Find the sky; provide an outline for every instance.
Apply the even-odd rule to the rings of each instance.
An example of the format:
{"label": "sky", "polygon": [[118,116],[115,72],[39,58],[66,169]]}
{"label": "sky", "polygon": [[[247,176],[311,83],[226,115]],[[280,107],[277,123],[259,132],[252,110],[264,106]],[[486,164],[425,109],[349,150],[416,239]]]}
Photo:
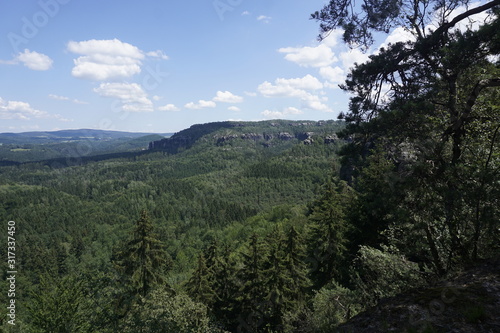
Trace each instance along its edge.
{"label": "sky", "polygon": [[[319,23],[310,19],[310,14],[322,8],[327,2],[322,0],[195,0],[188,1],[132,0],[0,0],[0,132],[49,131],[63,129],[91,128],[95,129],[161,133],[176,132],[195,124],[217,121],[236,120],[253,121],[270,119],[319,120],[336,119],[340,111],[347,111],[349,96],[338,87],[355,62],[364,62],[368,56],[357,49],[351,50],[341,42],[341,31],[334,31],[322,42],[318,42]],[[380,43],[401,38],[396,31]]]}

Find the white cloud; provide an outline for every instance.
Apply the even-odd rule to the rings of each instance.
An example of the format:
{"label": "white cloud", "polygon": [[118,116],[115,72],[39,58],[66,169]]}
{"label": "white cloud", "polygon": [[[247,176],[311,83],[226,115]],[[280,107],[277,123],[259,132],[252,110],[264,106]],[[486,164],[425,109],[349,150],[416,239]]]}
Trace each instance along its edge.
{"label": "white cloud", "polygon": [[264,97],[283,97],[300,98],[303,108],[329,112],[333,111],[324,103],[322,103],[327,101],[326,97],[321,98],[318,96],[310,93],[309,91],[316,91],[323,88],[324,86],[317,78],[309,74],[302,78],[290,79],[284,79],[280,78],[276,79],[274,85],[268,82],[267,81],[258,86],[258,90]]}
{"label": "white cloud", "polygon": [[315,77],[309,74],[301,78],[287,79],[279,78],[275,80],[275,84],[274,85],[267,81],[259,85],[257,89],[263,96],[268,97],[301,97],[307,95],[307,90],[317,90],[323,88],[323,84]]}
{"label": "white cloud", "polygon": [[69,97],[59,96],[60,95],[49,94],[48,97],[52,99],[64,101],[69,101],[70,99]]}
{"label": "white cloud", "polygon": [[39,110],[34,108],[28,103],[20,101],[5,101],[0,96],[0,119],[11,119],[30,120],[33,118],[54,118],[63,121],[69,121],[58,115],[52,115],[44,111]]}
{"label": "white cloud", "polygon": [[231,106],[227,108],[229,109],[227,110],[237,112],[241,111],[241,109],[235,106]]}
{"label": "white cloud", "polygon": [[180,109],[173,104],[168,104],[164,106],[158,108],[159,111],[168,111],[173,112],[180,111]]}
{"label": "white cloud", "polygon": [[168,60],[169,58],[163,51],[159,50],[155,51],[151,51],[146,54],[146,55],[150,57],[157,58],[164,60]]}
{"label": "white cloud", "polygon": [[118,39],[108,40],[96,40],[96,39],[79,42],[69,41],[67,48],[70,52],[83,55],[74,60],[75,67],[72,70],[72,76],[79,78],[98,81],[103,81],[113,79],[130,77],[141,72],[142,59],[145,57],[143,52],[136,47],[130,44],[122,42]]}
{"label": "white cloud", "polygon": [[241,13],[242,16],[246,16],[252,14],[248,11],[245,11]]}
{"label": "white cloud", "polygon": [[275,119],[284,118],[290,115],[296,115],[303,114],[303,111],[300,110],[294,107],[290,107],[283,109],[283,111],[276,111],[266,110],[260,113],[266,118],[271,119]]}
{"label": "white cloud", "polygon": [[194,110],[208,108],[214,108],[216,107],[216,103],[213,101],[200,100],[196,103],[192,102],[185,104],[185,108]]}
{"label": "white cloud", "polygon": [[49,57],[47,55],[25,49],[23,53],[19,53],[14,59],[8,61],[0,60],[0,64],[16,65],[17,64],[22,63],[30,69],[40,71],[44,71],[48,70],[52,68],[53,60]]}
{"label": "white cloud", "polygon": [[52,67],[53,61],[51,58],[46,55],[34,51],[30,52],[28,49],[24,49],[24,53],[20,53],[16,58],[16,60],[20,61],[27,67],[33,70],[44,71],[48,70]]}
{"label": "white cloud", "polygon": [[149,112],[153,111],[153,102],[148,98],[147,94],[139,84],[135,83],[101,83],[99,87],[94,89],[94,91],[103,97],[114,98],[118,99],[122,104],[122,109],[126,111],[137,112]]}
{"label": "white cloud", "polygon": [[379,48],[388,46],[388,44],[394,44],[398,42],[415,41],[415,36],[407,29],[403,27],[398,27],[391,32],[384,41]]}
{"label": "white cloud", "polygon": [[265,23],[269,23],[271,21],[272,17],[267,16],[263,15],[261,15],[256,18],[258,19],[256,20],[261,21]]}
{"label": "white cloud", "polygon": [[335,47],[336,46],[341,42],[342,42],[342,38],[344,31],[343,29],[333,29],[335,30],[331,30],[321,42],[321,44],[325,45],[331,48]]}
{"label": "white cloud", "polygon": [[342,83],[345,81],[346,75],[345,71],[341,68],[338,66],[333,67],[329,66],[325,67],[322,67],[319,72],[322,77],[327,80],[326,86],[332,88],[338,88],[338,84]]}
{"label": "white cloud", "polygon": [[77,99],[72,99],[68,97],[56,95],[54,94],[49,94],[48,97],[55,100],[66,101],[70,101],[76,104],[88,104],[87,102],[81,101]]}
{"label": "white cloud", "polygon": [[328,101],[328,98],[325,97],[321,98],[320,97],[316,95],[309,94],[301,99],[302,103],[302,108],[325,112],[333,112],[333,111],[329,106],[324,103]]}
{"label": "white cloud", "polygon": [[300,66],[305,67],[323,67],[328,66],[338,60],[335,55],[335,54],[329,46],[325,44],[321,44],[315,47],[292,47],[280,48],[278,51],[281,53],[286,53],[285,59],[292,62],[296,63]]}
{"label": "white cloud", "polygon": [[365,53],[364,53],[359,49],[350,49],[350,50],[346,52],[341,52],[340,57],[342,61],[343,69],[348,70],[353,67],[357,62],[357,64],[361,64],[369,60],[369,54]]}
{"label": "white cloud", "polygon": [[243,102],[243,97],[239,96],[237,96],[228,91],[217,91],[216,95],[213,99],[213,101],[217,102],[228,103],[239,103]]}

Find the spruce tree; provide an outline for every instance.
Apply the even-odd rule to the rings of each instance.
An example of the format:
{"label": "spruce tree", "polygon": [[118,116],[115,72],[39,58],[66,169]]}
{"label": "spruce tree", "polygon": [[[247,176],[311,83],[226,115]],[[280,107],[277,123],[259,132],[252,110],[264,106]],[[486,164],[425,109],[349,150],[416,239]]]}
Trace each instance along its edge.
{"label": "spruce tree", "polygon": [[[207,263],[212,263],[208,267],[213,275],[212,287],[215,293],[215,301],[213,305],[212,312],[218,320],[219,324],[228,328],[232,327],[236,328],[237,324],[234,319],[237,317],[238,306],[237,308],[239,290],[240,286],[238,283],[236,263],[231,257],[232,253],[230,248],[227,244],[220,250],[212,244],[209,250]],[[216,250],[213,252],[215,256],[214,260],[210,260],[211,249]]]}
{"label": "spruce tree", "polygon": [[140,218],[137,221],[134,229],[132,233],[132,239],[123,246],[123,248],[116,256],[115,264],[120,272],[129,292],[134,296],[140,296],[145,297],[148,292],[156,285],[165,284],[164,274],[170,261],[170,258],[163,248],[163,244],[157,237],[154,232],[154,228],[150,218],[146,210],[142,210]]}
{"label": "spruce tree", "polygon": [[290,284],[291,282],[290,289],[295,292],[292,295],[292,299],[297,302],[301,302],[304,301],[307,290],[311,285],[311,282],[308,276],[308,268],[305,261],[306,255],[306,249],[304,240],[300,233],[292,226],[289,230],[286,236],[285,252],[285,267],[291,279]]}
{"label": "spruce tree", "polygon": [[265,246],[256,233],[251,236],[247,251],[243,254],[243,266],[238,275],[241,285],[237,301],[238,323],[238,331],[258,332],[262,327],[264,323],[266,309],[268,304],[265,300],[267,294],[264,287],[265,277],[265,273],[264,269],[267,258]]}
{"label": "spruce tree", "polygon": [[340,268],[346,248],[346,237],[347,225],[345,219],[346,204],[349,197],[347,185],[339,181],[336,184],[333,180],[329,180],[325,186],[323,194],[315,203],[310,216],[311,225],[311,229],[309,245],[309,256],[308,260],[311,265],[311,274],[315,289],[319,289],[335,277],[339,278],[341,273]]}
{"label": "spruce tree", "polygon": [[186,284],[185,287],[188,294],[193,300],[200,302],[211,308],[215,300],[216,295],[212,287],[213,283],[213,275],[207,266],[205,257],[203,253],[200,253],[196,270],[193,273],[191,277]]}
{"label": "spruce tree", "polygon": [[264,275],[265,301],[267,302],[264,315],[264,326],[273,331],[281,331],[283,323],[282,321],[283,315],[286,311],[292,308],[293,302],[292,302],[295,292],[292,288],[293,284],[293,278],[289,273],[287,266],[287,262],[284,251],[285,244],[283,232],[278,225],[270,234],[267,238],[267,243],[269,250]]}

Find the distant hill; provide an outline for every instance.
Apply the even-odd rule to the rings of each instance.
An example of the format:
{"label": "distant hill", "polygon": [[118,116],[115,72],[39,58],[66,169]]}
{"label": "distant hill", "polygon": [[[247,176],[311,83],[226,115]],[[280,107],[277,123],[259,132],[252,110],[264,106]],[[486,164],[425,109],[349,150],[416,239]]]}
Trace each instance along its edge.
{"label": "distant hill", "polygon": [[82,163],[119,158],[131,158],[151,152],[160,151],[164,153],[171,154],[187,151],[191,154],[196,154],[216,148],[223,148],[217,152],[232,148],[247,149],[253,147],[259,147],[273,153],[277,153],[298,144],[310,145],[319,143],[332,144],[338,141],[336,133],[344,127],[344,123],[340,121],[308,121],[270,120],[254,122],[234,121],[217,122],[194,125],[175,134],[167,133],[162,135],[158,134],[92,130],[85,129],[48,132],[5,133],[0,134],[0,165],[7,165],[26,162],[43,161],[47,164],[67,165],[68,161]]}
{"label": "distant hill", "polygon": [[336,132],[342,128],[344,123],[340,121],[301,121],[279,120],[273,120],[269,121],[249,122],[234,122],[228,121],[194,125],[167,138],[151,142],[149,145],[149,150],[160,150],[174,154],[182,150],[189,149],[199,141],[207,141],[218,146],[239,144],[245,141],[256,143],[265,147],[270,147],[279,145],[283,142],[311,144],[318,140],[325,141],[333,141],[337,140]]}
{"label": "distant hill", "polygon": [[[154,134],[152,133],[128,132],[88,129],[76,129],[72,130],[46,131],[41,131],[17,133],[0,133],[0,143],[7,144],[25,144],[32,143],[36,144],[88,140],[110,140],[124,138],[138,138]],[[166,137],[172,135],[172,133],[165,133],[163,134],[157,134]]]}
{"label": "distant hill", "polygon": [[141,151],[148,148],[149,141],[160,140],[171,135],[171,133],[158,134],[115,131],[108,131],[88,129],[78,129],[76,130],[65,130],[49,132],[0,133],[0,165],[7,165],[19,163],[61,158],[68,158],[81,157],[114,153]]}

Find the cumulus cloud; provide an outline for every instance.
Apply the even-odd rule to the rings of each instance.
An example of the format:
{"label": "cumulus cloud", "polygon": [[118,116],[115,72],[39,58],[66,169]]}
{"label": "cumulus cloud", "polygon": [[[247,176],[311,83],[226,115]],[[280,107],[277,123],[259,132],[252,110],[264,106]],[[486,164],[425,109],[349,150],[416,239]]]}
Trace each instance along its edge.
{"label": "cumulus cloud", "polygon": [[24,53],[20,53],[16,56],[15,61],[23,63],[27,67],[33,70],[44,71],[48,70],[52,67],[53,61],[51,58],[44,54],[39,53],[34,51],[30,51],[25,48]]}
{"label": "cumulus cloud", "polygon": [[227,110],[237,112],[241,111],[241,109],[235,106],[231,106],[227,108],[229,109]]}
{"label": "cumulus cloud", "polygon": [[327,80],[327,83],[324,85],[331,88],[338,88],[338,84],[343,83],[345,80],[346,75],[344,70],[338,66],[333,67],[329,66],[325,67],[320,68],[320,74],[323,78]]}
{"label": "cumulus cloud", "polygon": [[101,83],[99,87],[94,89],[94,91],[103,97],[114,98],[121,102],[123,110],[133,112],[149,112],[153,111],[153,104],[142,87],[136,83]]}
{"label": "cumulus cloud", "polygon": [[168,111],[173,112],[180,111],[180,109],[173,104],[168,104],[164,106],[158,108],[159,111]]}
{"label": "cumulus cloud", "polygon": [[263,96],[268,97],[301,97],[307,94],[307,90],[317,90],[323,88],[323,84],[315,77],[309,74],[301,78],[288,79],[280,78],[276,79],[274,84],[267,81],[259,85],[257,89]]}
{"label": "cumulus cloud", "polygon": [[365,53],[364,53],[359,49],[351,49],[347,52],[343,52],[340,54],[340,58],[342,62],[343,67],[346,71],[353,67],[357,62],[357,64],[361,64],[369,60],[369,54]]}
{"label": "cumulus cloud", "polygon": [[285,58],[287,60],[295,63],[303,67],[321,67],[328,66],[338,60],[331,48],[325,44],[321,44],[315,47],[292,47],[280,48],[278,51],[281,53],[286,53]]}
{"label": "cumulus cloud", "polygon": [[301,99],[302,104],[302,108],[308,109],[325,112],[333,112],[333,110],[326,104],[324,103],[328,101],[328,97],[321,97],[316,95],[308,94]]}
{"label": "cumulus cloud", "polygon": [[142,62],[146,56],[161,59],[168,59],[168,56],[159,50],[145,53],[137,47],[128,43],[123,42],[117,39],[109,40],[97,40],[93,39],[79,42],[71,41],[67,44],[67,50],[80,56],[74,60],[74,66],[72,70],[72,75],[77,78],[86,79],[96,81],[104,81],[123,78],[128,78],[141,72]]}
{"label": "cumulus cloud", "polygon": [[200,109],[209,108],[214,108],[216,107],[216,103],[213,101],[200,100],[196,103],[192,102],[185,104],[184,108],[196,110]]}
{"label": "cumulus cloud", "polygon": [[33,118],[52,118],[57,119],[63,121],[69,121],[58,115],[52,115],[44,111],[39,110],[32,107],[29,103],[20,101],[6,101],[0,97],[0,119],[5,119],[9,120],[13,119],[26,120],[30,120]]}
{"label": "cumulus cloud", "polygon": [[44,54],[28,50],[30,49],[25,49],[24,52],[20,53],[11,60],[6,61],[4,60],[0,60],[0,64],[15,65],[21,63],[30,69],[40,71],[44,71],[48,70],[52,68],[53,61],[51,58]]}
{"label": "cumulus cloud", "polygon": [[216,95],[213,99],[214,102],[231,103],[239,103],[243,102],[243,97],[239,96],[237,96],[228,91],[217,91]]}
{"label": "cumulus cloud", "polygon": [[283,111],[278,111],[266,110],[260,113],[264,116],[264,117],[270,119],[274,119],[285,118],[290,115],[296,115],[303,114],[303,111],[300,110],[294,107],[289,107],[282,110]]}
{"label": "cumulus cloud", "polygon": [[316,91],[322,89],[324,86],[317,78],[309,74],[302,78],[288,79],[279,78],[275,80],[275,84],[272,84],[267,81],[258,86],[257,90],[265,97],[286,97],[299,98],[301,101],[303,109],[304,108],[327,112],[331,112],[331,109],[324,103],[328,99],[325,97],[320,97],[310,92],[311,91]]}

